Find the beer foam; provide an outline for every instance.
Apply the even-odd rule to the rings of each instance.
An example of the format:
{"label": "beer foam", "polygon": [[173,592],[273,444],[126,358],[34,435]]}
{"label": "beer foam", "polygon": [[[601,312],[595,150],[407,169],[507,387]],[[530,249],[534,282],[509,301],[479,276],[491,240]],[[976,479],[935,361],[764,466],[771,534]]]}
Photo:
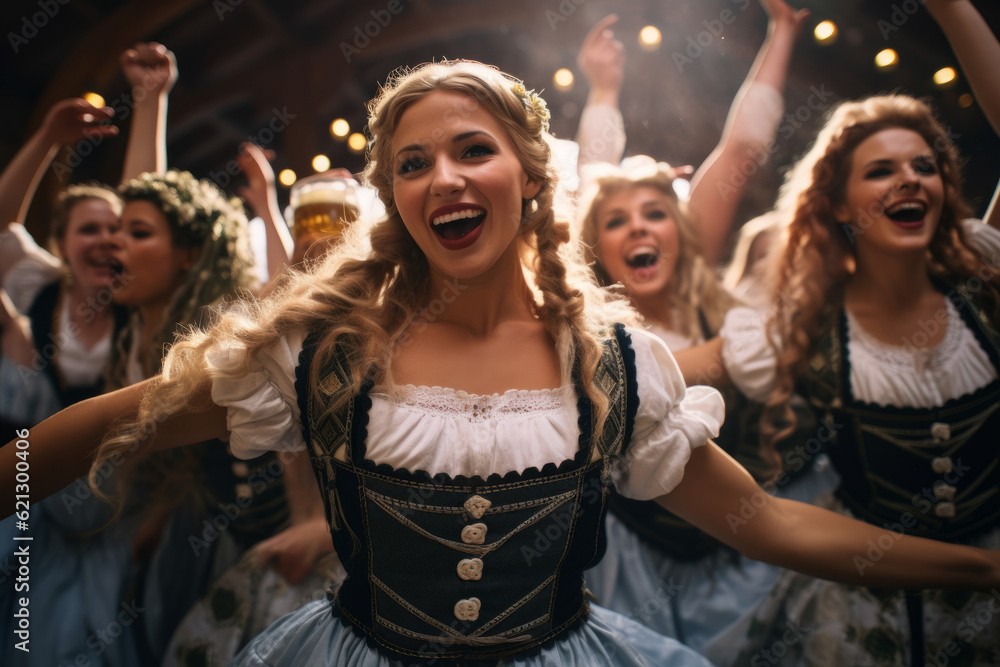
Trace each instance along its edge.
{"label": "beer foam", "polygon": [[323,189],[313,189],[299,195],[297,201],[297,206],[320,203],[343,204],[354,204],[350,200],[347,189],[343,188],[325,188]]}

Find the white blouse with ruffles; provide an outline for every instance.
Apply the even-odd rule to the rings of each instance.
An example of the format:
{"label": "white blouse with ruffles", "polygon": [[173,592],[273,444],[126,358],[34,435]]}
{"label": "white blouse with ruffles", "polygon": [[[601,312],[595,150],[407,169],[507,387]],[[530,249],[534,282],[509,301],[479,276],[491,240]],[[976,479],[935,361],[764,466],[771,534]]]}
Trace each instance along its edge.
{"label": "white blouse with ruffles", "polygon": [[[467,476],[502,474],[572,459],[578,451],[578,413],[573,392],[556,389],[536,391],[512,390],[487,396],[441,387],[400,387],[396,397],[373,390],[365,458],[397,468]],[[612,474],[619,491],[630,498],[648,500],[667,493],[679,483],[692,449],[716,436],[725,414],[721,394],[709,387],[686,387],[672,355],[661,341],[647,332],[628,328],[635,354],[639,402],[628,454],[617,462]],[[219,378],[213,383],[212,396],[214,403],[226,407],[231,449],[236,456],[249,459],[270,450],[290,451],[305,449],[295,388],[295,370],[305,335],[299,334],[286,337],[257,353],[251,374],[237,379]],[[235,376],[245,360],[240,348],[215,348],[209,355],[209,364]]]}
{"label": "white blouse with ruffles", "polygon": [[[882,406],[929,408],[940,406],[949,400],[968,395],[998,378],[998,373],[986,353],[949,299],[945,299],[945,316],[928,323],[924,327],[946,326],[944,339],[934,347],[921,347],[916,337],[909,345],[893,345],[881,342],[863,330],[848,310],[847,314],[851,393],[855,400]],[[776,376],[776,360],[774,350],[768,343],[765,328],[768,314],[745,307],[737,307],[728,312],[720,334],[723,339],[723,358],[727,371],[737,388],[753,400],[764,401],[774,387]],[[963,221],[969,240],[982,251],[988,261],[1000,255],[1000,231],[972,219]]]}

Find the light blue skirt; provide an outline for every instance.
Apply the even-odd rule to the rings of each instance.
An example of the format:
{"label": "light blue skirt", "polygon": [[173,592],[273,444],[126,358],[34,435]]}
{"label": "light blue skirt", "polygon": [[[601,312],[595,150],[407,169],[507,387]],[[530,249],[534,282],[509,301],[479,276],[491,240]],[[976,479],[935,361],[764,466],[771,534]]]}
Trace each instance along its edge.
{"label": "light blue skirt", "polygon": [[[645,627],[620,615],[592,604],[590,614],[585,622],[533,655],[525,658],[511,658],[497,663],[498,667],[587,667],[591,666],[634,667],[713,667],[706,659],[674,640],[660,636]],[[284,666],[371,667],[409,667],[402,661],[389,658],[369,646],[366,640],[332,613],[330,601],[324,599],[313,602],[280,619],[244,649],[233,661],[233,666],[272,667]]]}
{"label": "light blue skirt", "polygon": [[[607,549],[604,557],[598,565],[585,573],[587,585],[600,604],[648,627],[660,634],[677,639],[697,651],[708,655],[708,649],[724,637],[727,644],[741,641],[727,629],[770,593],[782,569],[766,563],[745,558],[724,548],[698,561],[680,561],[666,555],[642,539],[610,513],[606,519]],[[810,469],[776,491],[776,496],[807,502],[837,487],[838,477],[824,456]]]}

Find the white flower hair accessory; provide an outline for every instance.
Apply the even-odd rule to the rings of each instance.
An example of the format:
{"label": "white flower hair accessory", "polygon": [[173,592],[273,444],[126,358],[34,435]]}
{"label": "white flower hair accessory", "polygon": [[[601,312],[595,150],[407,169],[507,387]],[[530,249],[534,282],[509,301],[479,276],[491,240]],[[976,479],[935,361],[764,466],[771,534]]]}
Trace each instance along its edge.
{"label": "white flower hair accessory", "polygon": [[551,114],[544,99],[533,90],[527,90],[522,83],[517,83],[510,87],[512,92],[521,99],[526,109],[537,117],[540,121],[543,131],[548,132]]}

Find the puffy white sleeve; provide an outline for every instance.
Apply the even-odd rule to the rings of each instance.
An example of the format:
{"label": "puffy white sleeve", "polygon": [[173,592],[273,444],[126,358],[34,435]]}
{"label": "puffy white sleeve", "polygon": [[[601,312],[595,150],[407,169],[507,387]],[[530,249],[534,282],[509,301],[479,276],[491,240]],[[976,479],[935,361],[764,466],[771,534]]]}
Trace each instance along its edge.
{"label": "puffy white sleeve", "polygon": [[25,314],[41,288],[61,276],[63,272],[61,261],[39,246],[20,223],[11,223],[6,230],[0,232],[0,280],[16,309]]}
{"label": "puffy white sleeve", "polygon": [[631,441],[625,453],[611,473],[619,493],[634,499],[649,500],[668,493],[681,481],[684,469],[693,448],[704,445],[717,435],[724,418],[725,409],[721,395],[714,388],[699,386],[686,388],[681,373],[670,351],[658,337],[645,331],[629,328],[635,359],[639,402]]}
{"label": "puffy white sleeve", "polygon": [[[238,378],[222,377],[215,380],[212,387],[212,399],[214,403],[227,408],[227,426],[230,433],[230,448],[235,456],[244,459],[254,458],[268,451],[295,451],[305,449],[295,386],[295,371],[305,336],[304,332],[289,335],[258,351],[251,361],[250,373]],[[244,349],[237,346],[220,344],[211,349],[207,356],[209,365],[225,373],[237,374],[244,364]]]}
{"label": "puffy white sleeve", "polygon": [[747,307],[734,307],[727,314],[719,334],[723,340],[722,357],[727,372],[734,384],[746,397],[758,402],[764,402],[775,385],[777,361],[775,352],[768,341],[766,328],[767,313]]}
{"label": "puffy white sleeve", "polygon": [[987,263],[993,266],[1000,264],[1000,230],[985,224],[982,220],[974,218],[967,218],[962,221],[962,225],[970,243],[982,253]]}

